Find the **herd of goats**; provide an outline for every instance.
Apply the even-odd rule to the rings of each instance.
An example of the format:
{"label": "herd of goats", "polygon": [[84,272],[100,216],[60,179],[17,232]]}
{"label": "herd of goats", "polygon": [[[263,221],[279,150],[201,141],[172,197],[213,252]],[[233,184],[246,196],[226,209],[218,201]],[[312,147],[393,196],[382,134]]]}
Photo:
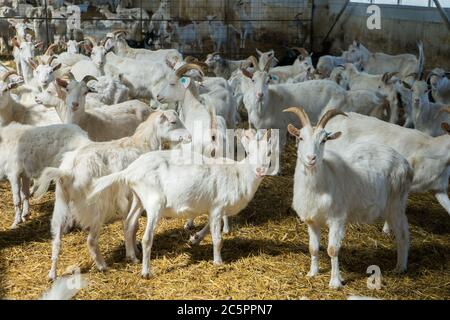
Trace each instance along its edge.
{"label": "herd of goats", "polygon": [[[15,214],[13,229],[28,219],[30,211],[29,199],[43,197],[52,182],[56,184],[54,209],[51,221],[52,251],[50,278],[55,280],[62,236],[76,224],[88,232],[87,245],[98,270],[106,270],[107,266],[98,247],[99,235],[103,225],[119,219],[123,221],[127,259],[138,263],[136,235],[140,216],[146,211],[147,223],[142,242],[142,277],[150,277],[150,254],[156,227],[161,217],[180,217],[189,219],[185,228],[193,226],[192,218],[208,213],[208,224],[189,239],[194,244],[199,243],[209,231],[212,235],[214,264],[221,264],[222,233],[230,232],[227,218],[241,212],[252,199],[262,180],[270,171],[275,151],[283,152],[288,133],[296,139],[297,151],[292,207],[308,227],[311,264],[308,276],[317,275],[321,226],[329,227],[328,254],[332,261],[330,288],[343,286],[337,258],[347,223],[369,223],[380,217],[385,220],[383,231],[394,235],[397,246],[397,272],[406,272],[409,246],[408,222],[405,212],[409,192],[419,193],[432,192],[440,204],[450,213],[448,192],[450,170],[450,82],[444,69],[424,70],[424,50],[420,43],[418,57],[412,54],[391,55],[371,52],[359,42],[353,42],[341,56],[322,56],[314,67],[310,54],[303,48],[288,49],[294,57],[290,64],[278,66],[274,51],[262,52],[245,60],[228,60],[217,52],[207,55],[205,62],[190,56],[185,57],[176,49],[147,50],[128,47],[123,29],[110,32],[101,40],[85,37],[82,50],[62,51],[52,44],[45,50],[29,36],[26,23],[17,22],[13,39],[16,70],[0,66],[0,178],[7,178],[11,185]],[[228,147],[235,142],[246,151],[239,160]],[[240,129],[230,138],[228,131],[242,125],[245,117],[251,129]],[[186,157],[200,161],[180,161]],[[275,128],[280,139],[274,139]]]}

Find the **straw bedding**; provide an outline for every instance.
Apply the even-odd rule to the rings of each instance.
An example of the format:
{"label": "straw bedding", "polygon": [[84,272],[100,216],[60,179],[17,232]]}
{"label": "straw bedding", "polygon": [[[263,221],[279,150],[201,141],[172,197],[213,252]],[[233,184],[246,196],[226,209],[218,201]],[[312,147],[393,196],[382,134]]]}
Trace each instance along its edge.
{"label": "straw bedding", "polygon": [[[282,176],[266,178],[249,206],[239,215],[231,219],[232,232],[224,237],[223,256],[225,265],[220,267],[212,265],[212,246],[210,235],[200,245],[191,247],[187,243],[191,233],[183,229],[184,220],[173,219],[161,221],[154,242],[152,254],[153,277],[147,281],[140,277],[140,264],[136,265],[126,262],[121,221],[104,227],[100,241],[101,248],[110,267],[109,271],[102,273],[96,270],[89,257],[86,244],[86,233],[76,229],[63,238],[59,274],[70,272],[78,266],[90,284],[76,295],[76,299],[344,299],[349,295],[362,295],[388,299],[450,299],[450,219],[445,211],[430,194],[410,196],[407,210],[412,238],[408,273],[399,276],[392,272],[395,265],[396,254],[394,240],[381,234],[382,222],[372,225],[349,225],[340,255],[340,263],[345,285],[341,291],[335,291],[328,288],[330,264],[325,250],[327,233],[323,232],[321,254],[321,274],[312,280],[306,277],[309,267],[308,239],[306,226],[298,221],[290,206],[292,198],[293,173],[295,166],[295,148],[291,143],[283,157],[284,169]],[[49,192],[42,200],[32,200],[32,215],[30,220],[15,230],[9,230],[14,214],[9,184],[4,182],[0,184],[0,298],[13,299],[37,299],[50,285],[46,277],[50,265],[51,243],[49,225],[54,199],[53,192]],[[368,290],[366,268],[371,265],[379,265],[382,273],[382,288],[378,290]],[[205,217],[195,220],[197,232],[205,222]],[[142,237],[145,220],[143,216],[138,237]]]}

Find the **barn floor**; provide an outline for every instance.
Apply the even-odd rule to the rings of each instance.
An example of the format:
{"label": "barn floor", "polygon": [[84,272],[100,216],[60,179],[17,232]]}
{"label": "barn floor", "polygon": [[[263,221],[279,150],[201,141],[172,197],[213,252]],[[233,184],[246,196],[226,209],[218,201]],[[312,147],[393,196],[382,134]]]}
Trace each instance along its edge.
{"label": "barn floor", "polygon": [[[126,262],[121,222],[117,222],[104,228],[101,239],[101,249],[110,267],[109,271],[103,273],[96,271],[90,260],[85,242],[86,234],[81,231],[74,231],[64,237],[59,268],[60,274],[74,267],[79,267],[88,280],[88,286],[77,294],[76,299],[344,299],[351,294],[373,296],[385,299],[450,299],[450,218],[431,195],[411,195],[408,206],[408,215],[412,239],[408,273],[400,276],[393,273],[396,256],[393,240],[381,234],[382,222],[372,226],[353,225],[348,228],[340,258],[342,274],[346,282],[343,290],[335,291],[328,288],[330,264],[325,249],[321,253],[321,273],[316,279],[308,279],[306,275],[309,267],[308,239],[306,226],[298,222],[294,213],[289,207],[292,199],[292,177],[295,166],[295,147],[291,144],[282,162],[286,163],[283,177],[266,177],[250,206],[239,215],[231,219],[232,231],[225,239],[222,251],[225,265],[219,268],[212,264],[212,246],[210,235],[199,246],[191,247],[187,244],[189,232],[183,230],[183,220],[162,220],[157,231],[152,252],[153,278],[145,280],[140,277],[140,264],[136,265]],[[0,190],[2,201],[0,205],[0,298],[11,299],[37,299],[50,285],[46,277],[50,264],[51,246],[50,242],[49,221],[53,207],[53,193],[48,193],[44,199],[32,202],[32,219],[15,230],[9,230],[13,217],[13,206],[8,183],[1,183]],[[373,291],[367,288],[367,277],[366,270],[369,265],[379,265],[382,273],[382,289]],[[205,222],[205,218],[196,220],[196,231]],[[146,218],[141,218],[140,239]],[[322,243],[326,244],[324,232]]]}

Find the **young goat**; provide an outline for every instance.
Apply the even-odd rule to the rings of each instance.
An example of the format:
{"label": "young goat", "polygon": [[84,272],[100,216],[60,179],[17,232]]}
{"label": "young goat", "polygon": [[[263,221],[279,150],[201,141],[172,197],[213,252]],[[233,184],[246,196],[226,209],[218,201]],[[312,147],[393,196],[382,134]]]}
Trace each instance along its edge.
{"label": "young goat", "polygon": [[405,214],[406,203],[413,176],[413,172],[406,159],[389,147],[366,143],[348,145],[343,153],[325,149],[326,142],[340,137],[342,132],[329,132],[325,130],[326,123],[335,116],[345,114],[336,110],[330,110],[320,119],[317,125],[313,127],[305,111],[300,108],[290,108],[283,111],[296,113],[304,127],[300,130],[289,124],[288,130],[298,141],[296,169],[294,179],[294,194],[292,206],[302,221],[306,222],[308,226],[311,266],[308,276],[312,277],[318,274],[319,270],[318,260],[320,240],[320,229],[324,226],[329,226],[328,254],[331,259],[331,277],[329,286],[336,289],[342,286],[338,260],[339,251],[345,232],[345,226],[348,222],[369,223],[381,216],[388,220],[394,231],[397,244],[397,272],[406,272],[409,243],[409,236],[407,218]]}
{"label": "young goat", "polygon": [[85,132],[81,130],[78,126],[70,125],[54,125],[39,127],[34,127],[17,123],[12,123],[7,126],[0,129],[0,150],[2,150],[0,161],[0,179],[6,177],[9,181],[11,185],[15,210],[15,218],[12,228],[16,228],[21,221],[25,221],[29,213],[29,209],[30,179],[37,179],[45,167],[59,165],[64,153],[75,149],[90,142]]}
{"label": "young goat", "polygon": [[[113,187],[129,187],[137,197],[139,201],[140,210],[134,212],[138,217],[145,208],[147,215],[147,225],[142,242],[143,248],[143,259],[142,276],[147,278],[151,275],[150,266],[150,255],[155,231],[159,220],[163,217],[195,217],[205,213],[209,214],[210,229],[213,241],[214,264],[222,265],[221,249],[222,245],[221,222],[223,217],[235,215],[245,208],[252,199],[262,180],[263,176],[267,174],[270,166],[271,150],[271,142],[266,131],[262,140],[258,141],[253,131],[248,131],[243,136],[241,140],[247,152],[247,158],[239,162],[220,159],[210,159],[194,153],[182,153],[178,151],[164,151],[144,154],[123,171],[101,178],[96,181],[94,190],[91,195],[97,199],[103,190]],[[200,162],[182,161],[184,155],[191,159],[199,159]]]}
{"label": "young goat", "polygon": [[[92,143],[66,154],[59,168],[46,168],[39,179],[38,186],[35,196],[40,197],[46,192],[51,181],[57,181],[54,210],[51,225],[53,237],[52,262],[49,278],[55,279],[61,239],[62,234],[73,217],[83,228],[89,229],[88,244],[91,255],[99,270],[106,270],[105,262],[99,251],[97,244],[102,225],[117,218],[125,218],[128,212],[131,195],[127,189],[121,188],[112,189],[108,192],[104,192],[100,198],[93,202],[85,201],[91,191],[93,179],[125,169],[131,163],[141,155],[146,152],[159,149],[164,141],[175,143],[184,142],[189,142],[191,138],[189,133],[185,128],[174,111],[170,110],[165,112],[157,111],[151,114],[149,118],[136,129],[136,133],[132,136],[113,141]],[[126,238],[127,257],[136,262],[134,238]],[[126,234],[133,233],[138,225],[125,223]],[[128,226],[132,229],[129,233]]]}
{"label": "young goat", "polygon": [[65,81],[58,78],[56,82],[61,88],[67,90],[64,108],[59,108],[64,111],[59,114],[63,122],[77,124],[82,128],[88,132],[90,138],[95,141],[105,141],[130,136],[134,133],[138,125],[148,117],[150,110],[143,102],[136,101],[134,105],[121,110],[119,109],[114,112],[115,106],[85,110],[86,95],[90,91],[86,83],[90,80],[96,80],[92,77],[88,76],[78,83],[72,76],[70,82]]}

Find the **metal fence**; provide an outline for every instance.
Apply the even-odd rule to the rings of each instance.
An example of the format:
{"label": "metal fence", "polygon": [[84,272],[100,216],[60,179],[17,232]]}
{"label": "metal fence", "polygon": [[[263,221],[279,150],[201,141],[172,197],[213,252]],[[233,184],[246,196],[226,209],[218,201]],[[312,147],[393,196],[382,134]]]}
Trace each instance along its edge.
{"label": "metal fence", "polygon": [[163,48],[176,48],[185,54],[202,56],[213,51],[218,51],[229,57],[242,57],[255,53],[255,48],[264,51],[270,49],[280,50],[288,46],[311,46],[313,0],[307,0],[94,0],[90,1],[76,0],[0,0],[0,54],[5,55],[11,54],[11,39],[15,34],[14,25],[20,22],[26,22],[34,41],[42,41],[46,46],[57,41],[73,39],[81,40],[83,34],[99,40],[112,31],[122,29],[127,31],[126,38],[131,46],[154,49]]}

